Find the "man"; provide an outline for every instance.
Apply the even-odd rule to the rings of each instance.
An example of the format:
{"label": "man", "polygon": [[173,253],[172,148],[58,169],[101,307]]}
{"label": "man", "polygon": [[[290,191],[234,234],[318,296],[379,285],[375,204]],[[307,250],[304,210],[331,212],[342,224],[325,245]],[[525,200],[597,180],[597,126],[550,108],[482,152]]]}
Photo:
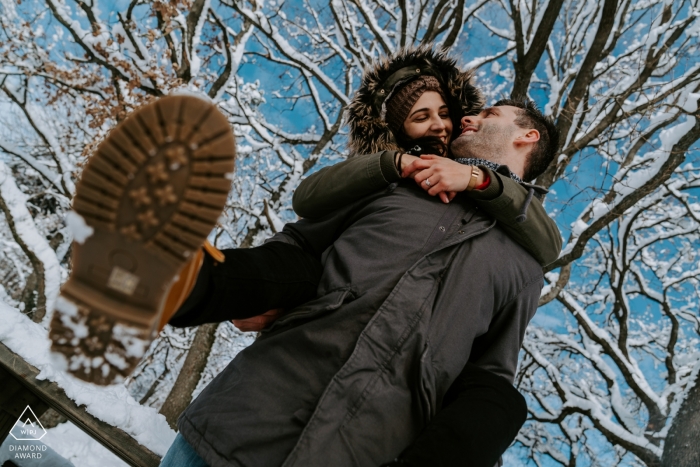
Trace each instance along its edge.
{"label": "man", "polygon": [[[287,226],[266,245],[281,242],[322,259],[324,266],[316,300],[306,303],[271,324],[254,344],[240,353],[209,385],[179,419],[180,433],[201,458],[214,467],[226,465],[377,465],[394,457],[417,459],[422,448],[444,434],[429,428],[458,408],[452,403],[438,413],[450,386],[468,362],[512,381],[524,331],[537,306],[542,280],[541,266],[466,198],[458,196],[449,204],[442,204],[409,181],[392,189],[375,193],[317,220],[304,220]],[[475,116],[463,118],[463,133],[453,144],[454,155],[470,157],[468,140],[482,146],[481,157],[497,157],[497,163],[514,167],[518,176],[536,177],[552,158],[556,147],[556,132],[531,104],[516,107],[514,102],[502,103]],[[198,279],[199,289],[170,323],[183,326],[224,314],[227,304],[236,304],[236,292],[223,286],[216,268],[227,267],[207,258]],[[432,180],[453,186],[442,166],[450,161],[427,160],[416,181]]]}

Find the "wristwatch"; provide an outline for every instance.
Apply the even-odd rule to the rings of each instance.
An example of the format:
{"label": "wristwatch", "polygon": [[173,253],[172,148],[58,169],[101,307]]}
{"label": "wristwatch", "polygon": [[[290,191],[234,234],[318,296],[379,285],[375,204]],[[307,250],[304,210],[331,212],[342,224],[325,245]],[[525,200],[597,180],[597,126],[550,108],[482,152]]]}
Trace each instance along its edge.
{"label": "wristwatch", "polygon": [[466,191],[472,191],[477,184],[478,179],[481,172],[479,168],[476,166],[470,166],[472,167],[470,179],[468,184],[466,188]]}

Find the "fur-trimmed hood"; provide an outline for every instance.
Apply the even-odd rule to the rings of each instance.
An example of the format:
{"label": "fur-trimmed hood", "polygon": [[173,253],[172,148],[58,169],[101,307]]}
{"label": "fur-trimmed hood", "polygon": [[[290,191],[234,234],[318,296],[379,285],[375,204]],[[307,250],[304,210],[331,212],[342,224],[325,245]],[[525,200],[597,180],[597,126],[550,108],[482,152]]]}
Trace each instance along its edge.
{"label": "fur-trimmed hood", "polygon": [[403,84],[416,77],[427,74],[437,77],[442,84],[453,121],[458,122],[461,117],[478,109],[483,105],[483,95],[473,84],[473,70],[460,70],[456,65],[455,59],[428,46],[405,47],[390,55],[379,59],[364,71],[362,82],[347,108],[345,118],[350,127],[349,138],[350,155],[374,153],[378,151],[399,149],[389,128],[383,117],[385,103],[397,86]]}

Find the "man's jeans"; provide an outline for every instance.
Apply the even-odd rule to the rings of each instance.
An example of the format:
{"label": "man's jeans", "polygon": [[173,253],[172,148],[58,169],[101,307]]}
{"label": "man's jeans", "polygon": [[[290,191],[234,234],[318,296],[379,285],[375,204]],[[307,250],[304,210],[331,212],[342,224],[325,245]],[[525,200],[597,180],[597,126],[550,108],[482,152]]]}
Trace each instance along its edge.
{"label": "man's jeans", "polygon": [[179,433],[178,433],[173,443],[162,460],[159,467],[209,467],[206,463]]}

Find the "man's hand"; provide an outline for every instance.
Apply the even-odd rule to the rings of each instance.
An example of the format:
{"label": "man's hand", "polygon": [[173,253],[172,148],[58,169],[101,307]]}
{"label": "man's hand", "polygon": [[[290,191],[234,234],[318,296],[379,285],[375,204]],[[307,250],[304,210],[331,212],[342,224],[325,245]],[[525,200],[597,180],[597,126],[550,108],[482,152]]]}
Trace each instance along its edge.
{"label": "man's hand", "polygon": [[[419,159],[415,160],[403,170],[402,176],[412,178],[425,190],[432,196],[439,195],[442,201],[446,203],[453,199],[457,192],[464,191],[468,186],[472,171],[472,166],[462,164],[458,163],[453,160],[433,155],[424,155]],[[484,175],[480,171],[479,178],[476,183],[477,186],[484,182]]]}
{"label": "man's hand", "polygon": [[258,332],[279,318],[284,311],[284,309],[272,309],[260,315],[245,319],[238,319],[232,320],[232,322],[236,328],[243,332]]}

